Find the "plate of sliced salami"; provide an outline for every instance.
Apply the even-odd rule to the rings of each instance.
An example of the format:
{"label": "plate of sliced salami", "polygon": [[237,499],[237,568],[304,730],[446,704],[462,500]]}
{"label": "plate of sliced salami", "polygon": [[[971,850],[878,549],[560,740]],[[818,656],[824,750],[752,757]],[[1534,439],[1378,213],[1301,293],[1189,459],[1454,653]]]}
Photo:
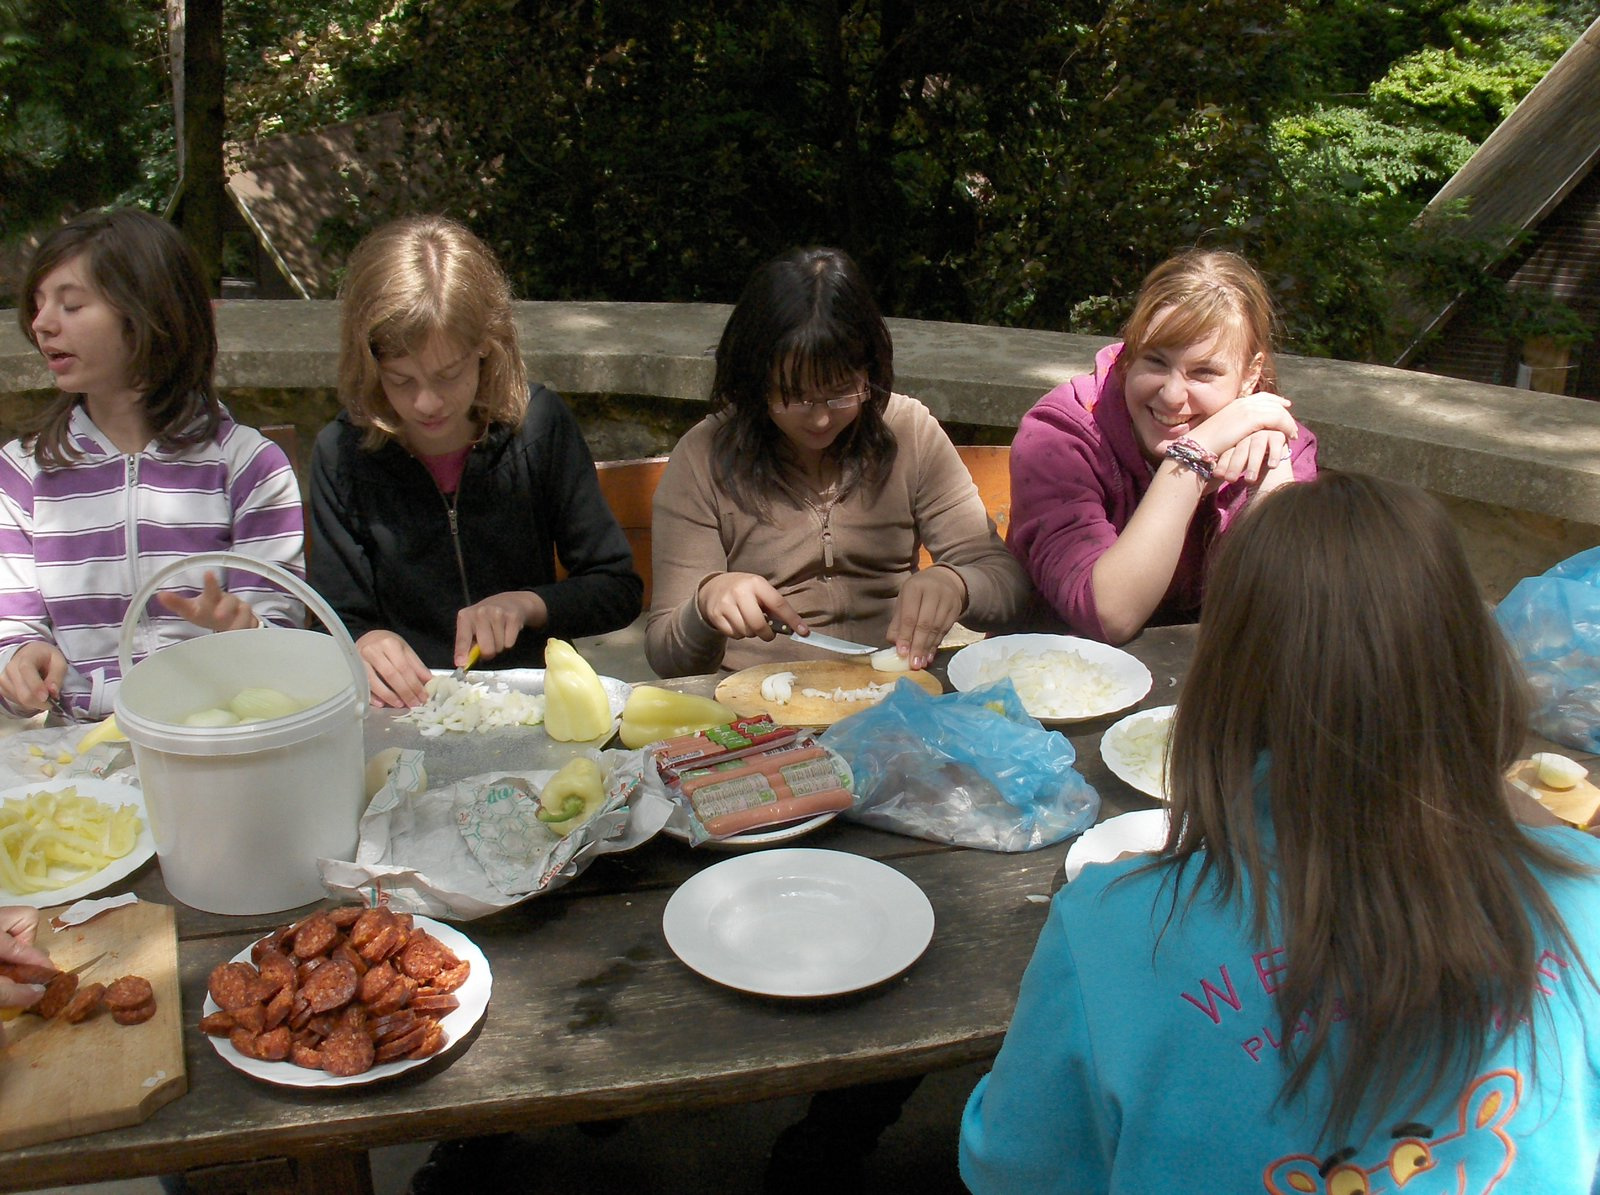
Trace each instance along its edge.
{"label": "plate of sliced salami", "polygon": [[349,906],[319,912],[264,937],[212,970],[201,1025],[222,1060],[260,1081],[291,1087],[334,1087],[375,1082],[408,1071],[449,1050],[483,1018],[490,998],[491,976],[487,959],[472,941],[453,927],[426,917]]}

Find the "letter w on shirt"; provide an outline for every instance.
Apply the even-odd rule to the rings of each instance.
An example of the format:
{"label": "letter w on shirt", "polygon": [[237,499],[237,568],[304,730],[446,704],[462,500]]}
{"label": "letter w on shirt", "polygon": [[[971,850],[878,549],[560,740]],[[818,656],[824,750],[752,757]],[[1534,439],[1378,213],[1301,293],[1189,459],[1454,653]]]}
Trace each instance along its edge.
{"label": "letter w on shirt", "polygon": [[1181,997],[1205,1015],[1215,1024],[1220,1024],[1221,1014],[1217,1004],[1219,1000],[1236,1012],[1241,1011],[1241,1001],[1237,993],[1226,965],[1221,965],[1218,970],[1225,989],[1219,990],[1209,979],[1201,978],[1200,983],[1202,997],[1197,997],[1187,992],[1180,992]]}

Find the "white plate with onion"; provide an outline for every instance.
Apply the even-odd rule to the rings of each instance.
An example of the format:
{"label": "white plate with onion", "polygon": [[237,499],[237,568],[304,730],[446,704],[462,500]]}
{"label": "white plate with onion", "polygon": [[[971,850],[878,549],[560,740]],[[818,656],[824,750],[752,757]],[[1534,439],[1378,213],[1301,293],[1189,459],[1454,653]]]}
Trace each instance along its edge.
{"label": "white plate with onion", "polygon": [[990,638],[961,649],[950,660],[947,676],[957,690],[969,691],[1010,678],[1027,713],[1047,724],[1076,722],[1109,715],[1131,707],[1147,695],[1153,682],[1149,669],[1130,653],[1096,641],[1072,636],[1049,634],[1019,634]]}
{"label": "white plate with onion", "polygon": [[1165,758],[1176,706],[1168,705],[1137,711],[1124,717],[1107,730],[1101,740],[1101,759],[1112,773],[1138,791],[1163,802],[1167,801]]}

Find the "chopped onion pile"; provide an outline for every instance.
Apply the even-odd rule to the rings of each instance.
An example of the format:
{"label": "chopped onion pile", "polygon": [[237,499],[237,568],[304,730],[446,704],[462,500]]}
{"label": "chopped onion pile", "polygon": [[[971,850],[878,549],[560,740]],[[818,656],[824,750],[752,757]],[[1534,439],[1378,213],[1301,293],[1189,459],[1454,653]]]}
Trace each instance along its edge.
{"label": "chopped onion pile", "polygon": [[482,682],[457,680],[448,676],[437,676],[427,681],[428,701],[401,714],[398,720],[411,722],[419,726],[422,737],[437,737],[447,732],[463,733],[524,725],[535,726],[544,722],[545,696],[525,693],[505,685],[491,686]]}
{"label": "chopped onion pile", "polygon": [[1172,711],[1165,710],[1130,716],[1115,728],[1115,746],[1121,757],[1120,764],[1145,783],[1134,785],[1144,791],[1165,792],[1165,753],[1172,726]]}
{"label": "chopped onion pile", "polygon": [[844,702],[879,701],[886,697],[892,689],[892,684],[870,683],[862,688],[846,689],[839,686],[830,691],[809,687],[801,690],[802,695],[810,698]]}
{"label": "chopped onion pile", "polygon": [[1114,705],[1119,691],[1114,676],[1108,669],[1071,650],[1059,649],[1041,652],[1014,651],[984,663],[977,671],[977,683],[983,686],[1010,677],[1025,709],[1036,718],[1067,719],[1092,717]]}

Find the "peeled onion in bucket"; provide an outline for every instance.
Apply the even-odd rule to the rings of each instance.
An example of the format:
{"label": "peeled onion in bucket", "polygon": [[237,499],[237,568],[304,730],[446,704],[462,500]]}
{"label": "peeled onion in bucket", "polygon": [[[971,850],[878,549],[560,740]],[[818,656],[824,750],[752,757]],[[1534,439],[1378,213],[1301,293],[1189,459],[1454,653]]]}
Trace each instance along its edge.
{"label": "peeled onion in bucket", "polygon": [[229,703],[228,708],[243,722],[266,721],[294,714],[305,708],[305,704],[283,692],[275,689],[258,687],[241,690]]}

